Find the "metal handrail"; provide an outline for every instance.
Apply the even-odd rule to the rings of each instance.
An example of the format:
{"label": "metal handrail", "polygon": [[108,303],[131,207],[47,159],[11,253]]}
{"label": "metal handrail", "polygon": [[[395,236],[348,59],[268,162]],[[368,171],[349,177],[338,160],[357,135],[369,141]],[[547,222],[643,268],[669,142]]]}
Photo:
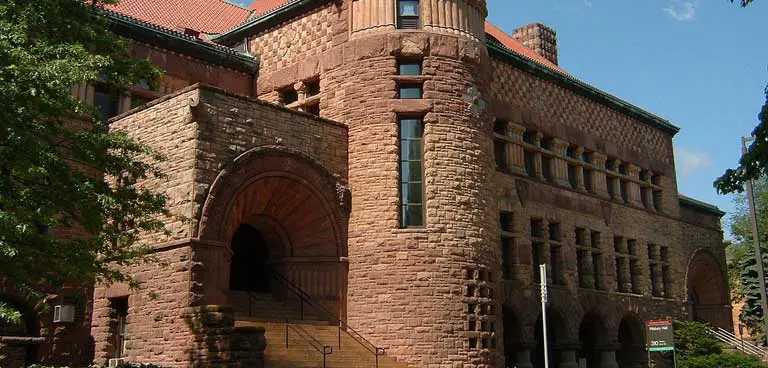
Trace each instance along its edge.
{"label": "metal handrail", "polygon": [[374,354],[376,365],[377,368],[379,356],[386,354],[386,350],[375,345],[369,341],[348,324],[340,318],[323,306],[315,303],[309,294],[272,268],[270,266],[268,273],[278,282],[282,284],[300,299],[300,314],[301,320],[304,320],[304,302],[322,315],[321,316],[337,324],[339,331],[339,336],[338,345],[341,350],[341,331],[344,330],[348,335],[365,349]]}
{"label": "metal handrail", "polygon": [[765,351],[761,348],[751,343],[738,338],[733,334],[719,327],[707,329],[711,334],[719,340],[745,353],[761,357],[765,355]]}

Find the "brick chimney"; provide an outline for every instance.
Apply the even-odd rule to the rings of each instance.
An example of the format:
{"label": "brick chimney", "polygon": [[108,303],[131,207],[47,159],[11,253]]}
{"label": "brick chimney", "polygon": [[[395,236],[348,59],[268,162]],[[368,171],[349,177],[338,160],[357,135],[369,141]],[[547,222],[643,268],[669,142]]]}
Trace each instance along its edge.
{"label": "brick chimney", "polygon": [[558,53],[556,32],[551,28],[539,23],[534,23],[519,28],[514,31],[512,37],[523,44],[527,48],[535,52],[558,66]]}

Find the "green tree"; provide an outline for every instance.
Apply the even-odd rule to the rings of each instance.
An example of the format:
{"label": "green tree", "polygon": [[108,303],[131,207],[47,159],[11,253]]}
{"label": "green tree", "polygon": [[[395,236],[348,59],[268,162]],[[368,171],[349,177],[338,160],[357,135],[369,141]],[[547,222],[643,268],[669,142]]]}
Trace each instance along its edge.
{"label": "green tree", "polygon": [[[742,155],[737,168],[728,170],[713,183],[719,193],[724,194],[743,191],[744,185],[748,180],[755,180],[768,174],[768,87],[765,89],[766,101],[758,115],[758,124],[751,134],[755,138],[749,146],[746,154]],[[737,1],[742,7],[746,7],[751,4],[754,0],[739,0]]]}
{"label": "green tree", "polygon": [[[110,131],[106,122],[99,119],[95,109],[72,98],[71,87],[83,82],[103,82],[116,91],[141,81],[155,82],[160,72],[147,61],[131,59],[129,52],[129,43],[110,32],[100,7],[118,0],[5,0],[0,3],[0,149],[0,268],[3,280],[26,292],[39,295],[49,288],[56,288],[65,283],[91,283],[95,281],[126,280],[118,266],[146,260],[146,249],[136,244],[140,232],[162,230],[158,215],[167,215],[164,197],[137,186],[137,180],[160,175],[154,163],[161,159],[148,148],[123,133]],[[74,232],[84,234],[73,239],[59,235]]]}
{"label": "green tree", "polygon": [[[727,248],[726,253],[729,277],[734,295],[734,299],[743,300],[745,304],[739,318],[748,328],[759,336],[763,329],[760,286],[758,281],[755,255],[747,200],[745,195],[739,194],[734,198],[735,210],[728,220],[731,231],[734,237],[733,244]],[[764,178],[755,182],[754,187],[755,204],[758,211],[757,215],[761,246],[763,254],[764,264],[768,264],[768,213],[759,209],[768,208],[768,181]]]}

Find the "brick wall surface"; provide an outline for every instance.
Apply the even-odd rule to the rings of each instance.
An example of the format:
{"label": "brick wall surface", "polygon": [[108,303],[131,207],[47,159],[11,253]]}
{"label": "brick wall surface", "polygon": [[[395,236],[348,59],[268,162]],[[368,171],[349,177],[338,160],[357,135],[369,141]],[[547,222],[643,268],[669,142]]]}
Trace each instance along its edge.
{"label": "brick wall surface", "polygon": [[523,120],[526,126],[538,128],[545,133],[585,146],[589,149],[607,154],[652,170],[674,178],[674,161],[672,151],[672,140],[670,135],[648,125],[633,119],[606,106],[589,100],[498,60],[492,60],[493,83],[491,85],[490,103],[495,106],[499,105],[494,113],[500,117],[512,120]]}

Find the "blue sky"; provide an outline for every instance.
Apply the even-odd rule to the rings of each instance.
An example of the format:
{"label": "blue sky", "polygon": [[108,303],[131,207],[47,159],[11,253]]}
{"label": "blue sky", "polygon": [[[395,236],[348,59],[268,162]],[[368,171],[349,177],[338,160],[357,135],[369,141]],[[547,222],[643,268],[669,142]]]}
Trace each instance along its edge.
{"label": "blue sky", "polygon": [[593,85],[665,118],[682,129],[674,139],[679,192],[713,204],[727,211],[734,209],[730,197],[717,195],[711,184],[726,168],[735,166],[740,155],[740,136],[749,135],[757,122],[757,115],[765,100],[763,90],[768,82],[768,49],[765,45],[764,35],[768,12],[767,0],[758,0],[750,7],[743,9],[724,0],[488,0],[489,20],[509,33],[519,26],[534,22],[541,22],[554,28],[558,34],[560,65],[569,72]]}
{"label": "blue sky", "polygon": [[740,136],[749,135],[757,121],[757,115],[765,100],[763,90],[768,82],[768,52],[763,35],[768,14],[768,0],[758,0],[748,8],[744,9],[725,0],[488,0],[489,20],[509,33],[519,26],[534,22],[541,22],[554,28],[558,34],[560,65],[572,74],[595,86],[667,119],[682,129],[675,139],[679,192],[716,205],[727,211],[733,208],[730,197],[717,195],[711,183],[727,168],[735,166],[740,155]]}

